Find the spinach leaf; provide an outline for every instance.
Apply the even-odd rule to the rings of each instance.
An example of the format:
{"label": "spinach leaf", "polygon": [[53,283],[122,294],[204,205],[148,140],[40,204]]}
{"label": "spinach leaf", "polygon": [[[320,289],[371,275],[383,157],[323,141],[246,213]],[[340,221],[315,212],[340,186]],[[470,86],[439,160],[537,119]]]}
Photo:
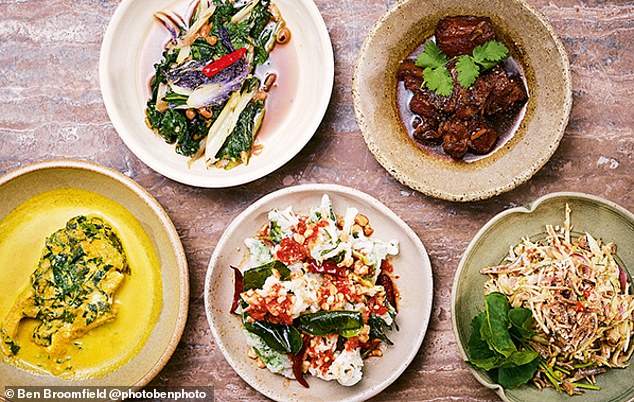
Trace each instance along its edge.
{"label": "spinach leaf", "polygon": [[268,277],[272,275],[273,269],[277,270],[280,275],[282,280],[287,280],[290,276],[290,271],[284,263],[278,260],[274,260],[264,265],[246,270],[243,275],[243,291],[247,291],[251,289],[257,289],[262,287]]}
{"label": "spinach leaf", "polygon": [[200,147],[201,141],[206,137],[211,123],[208,119],[206,119],[199,115],[197,115],[193,120],[187,120],[187,130],[178,133],[176,151],[178,153],[185,156],[191,156],[197,153]]}
{"label": "spinach leaf", "polygon": [[490,348],[508,358],[517,349],[508,330],[510,326],[508,315],[509,309],[509,304],[506,296],[501,293],[495,292],[488,294],[485,298],[485,303],[486,319],[480,329],[482,339],[486,341]]}
{"label": "spinach leaf", "polygon": [[260,128],[264,115],[264,101],[251,101],[241,113],[233,130],[217,153],[215,158],[228,160],[237,164],[241,162],[247,164],[250,157],[253,141]]}
{"label": "spinach leaf", "polygon": [[[476,367],[491,372],[492,376],[497,376],[497,382],[506,388],[510,388],[525,383],[531,379],[539,365],[540,359],[538,352],[528,348],[523,341],[530,338],[534,333],[532,312],[524,308],[511,308],[505,295],[495,292],[485,296],[485,311],[475,316],[471,322],[472,332],[467,346],[470,364]],[[524,349],[518,351],[518,346]],[[513,338],[518,342],[517,346]]]}
{"label": "spinach leaf", "polygon": [[192,59],[205,62],[209,61],[215,57],[213,56],[220,56],[226,53],[223,47],[218,45],[212,45],[206,41],[207,40],[199,36],[191,45],[191,53]]}
{"label": "spinach leaf", "polygon": [[533,376],[539,364],[539,359],[535,359],[523,365],[512,367],[506,367],[498,369],[497,378],[497,382],[505,388],[513,388],[522,384],[526,384]]}
{"label": "spinach leaf", "polygon": [[187,131],[187,120],[185,116],[176,110],[168,109],[162,116],[161,122],[158,128],[158,133],[163,137],[165,141],[171,144],[175,142],[178,138],[179,134]]}
{"label": "spinach leaf", "polygon": [[264,342],[272,349],[281,353],[290,353],[297,354],[301,349],[303,344],[303,340],[299,331],[291,325],[275,324],[263,321],[259,321],[247,322],[246,313],[243,317],[243,324],[246,330],[261,337]]}
{"label": "spinach leaf", "polygon": [[481,328],[484,324],[486,320],[486,313],[482,312],[473,318],[471,323],[472,331],[468,346],[470,362],[475,366],[488,371],[498,366],[499,359],[496,353],[490,349],[487,343],[481,338]]}
{"label": "spinach leaf", "polygon": [[517,338],[521,339],[525,338],[529,338],[536,333],[533,329],[534,325],[534,321],[532,313],[529,309],[525,308],[513,308],[509,310],[508,316],[511,324],[510,333]]}
{"label": "spinach leaf", "polygon": [[503,365],[503,367],[511,366],[509,367],[517,366],[521,366],[533,361],[539,356],[539,353],[533,350],[525,350],[513,352],[509,358],[508,357],[508,362]]}
{"label": "spinach leaf", "polygon": [[341,310],[337,311],[322,311],[314,313],[300,315],[298,319],[300,329],[312,335],[321,336],[332,334],[338,334],[348,338],[359,334],[364,324],[361,312],[355,311],[348,311]]}

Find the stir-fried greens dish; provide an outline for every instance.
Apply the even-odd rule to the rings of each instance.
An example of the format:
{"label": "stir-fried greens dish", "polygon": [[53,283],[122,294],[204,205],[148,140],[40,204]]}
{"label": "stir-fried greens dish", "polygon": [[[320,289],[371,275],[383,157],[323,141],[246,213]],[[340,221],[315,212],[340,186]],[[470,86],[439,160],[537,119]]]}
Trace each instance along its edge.
{"label": "stir-fried greens dish", "polygon": [[19,353],[20,347],[16,340],[20,322],[26,318],[38,319],[40,323],[35,329],[32,336],[33,342],[46,348],[49,355],[59,363],[65,363],[64,356],[71,342],[93,329],[115,319],[117,312],[114,303],[114,296],[125,277],[130,272],[122,243],[112,227],[98,216],[78,216],[69,220],[63,228],[58,230],[46,239],[45,247],[36,269],[31,276],[30,282],[20,295],[2,324],[0,331],[2,337],[1,348],[6,355],[14,355]]}
{"label": "stir-fried greens dish", "polygon": [[245,240],[249,253],[249,259],[242,270],[232,266],[235,274],[235,292],[231,312],[240,315],[248,348],[248,356],[254,359],[260,367],[296,380],[306,387],[305,372],[327,381],[335,380],[344,386],[352,386],[362,380],[364,360],[371,356],[382,356],[381,344],[393,345],[386,333],[396,326],[397,304],[398,295],[391,279],[392,267],[388,258],[398,254],[398,243],[394,241],[385,242],[371,237],[374,231],[367,217],[351,206],[347,209],[343,217],[335,215],[330,198],[324,194],[320,205],[305,215],[298,215],[289,207],[283,210],[272,209],[268,215],[269,221],[256,236]]}
{"label": "stir-fried greens dish", "polygon": [[265,111],[267,93],[276,80],[276,74],[270,73],[262,81],[255,76],[256,68],[266,62],[276,43],[284,44],[290,40],[290,33],[277,7],[269,0],[232,1],[222,0],[199,0],[188,22],[181,17],[169,11],[158,12],[155,16],[171,34],[171,40],[167,43],[161,63],[155,64],[155,73],[150,83],[151,95],[146,108],[146,124],[169,144],[176,144],[175,152],[196,160],[204,156],[206,167],[214,166],[228,169],[247,162],[255,150],[254,141],[261,126]]}
{"label": "stir-fried greens dish", "polygon": [[[472,338],[469,344],[470,362],[477,367],[487,370],[497,369],[498,382],[507,388],[531,380],[538,388],[551,387],[574,396],[588,389],[598,390],[595,377],[610,368],[625,368],[634,351],[634,296],[630,293],[631,285],[626,271],[615,261],[616,246],[611,243],[605,244],[588,233],[574,239],[571,231],[570,210],[567,205],[564,227],[546,226],[546,240],[536,242],[527,238],[511,249],[504,264],[481,269],[481,273],[489,275],[490,279],[486,283],[487,307],[485,312],[474,318]],[[520,381],[506,383],[508,367],[519,368]],[[506,364],[519,350],[524,355],[520,365]]]}

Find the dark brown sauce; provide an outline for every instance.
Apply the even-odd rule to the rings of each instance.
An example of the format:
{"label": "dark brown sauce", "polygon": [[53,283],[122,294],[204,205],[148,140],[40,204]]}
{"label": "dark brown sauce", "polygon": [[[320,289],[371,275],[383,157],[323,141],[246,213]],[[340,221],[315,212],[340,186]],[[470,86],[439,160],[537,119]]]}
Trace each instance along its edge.
{"label": "dark brown sauce", "polygon": [[[489,153],[485,154],[475,154],[469,151],[461,160],[465,162],[473,162],[487,157],[505,146],[517,131],[526,113],[528,101],[521,108],[517,108],[494,119],[487,119],[488,123],[495,129],[499,136],[495,145]],[[414,128],[414,120],[420,118],[409,109],[409,104],[414,94],[410,91],[406,89],[403,82],[397,80],[396,98],[397,106],[403,127],[411,139],[417,146],[421,150],[439,159],[450,161],[456,161],[443,150],[442,145],[433,145],[423,144],[413,138]],[[519,76],[528,94],[529,93],[526,76],[522,66],[512,55],[500,64],[506,72],[512,76]],[[424,45],[429,40],[435,41],[435,36],[433,35],[418,46],[406,59],[411,60],[415,60],[417,55],[423,51]]]}

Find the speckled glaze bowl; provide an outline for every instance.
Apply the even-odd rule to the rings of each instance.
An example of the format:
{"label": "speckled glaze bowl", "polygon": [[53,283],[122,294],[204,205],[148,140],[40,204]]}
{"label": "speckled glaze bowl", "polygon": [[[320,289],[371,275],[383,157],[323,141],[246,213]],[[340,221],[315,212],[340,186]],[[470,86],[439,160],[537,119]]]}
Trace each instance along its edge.
{"label": "speckled glaze bowl", "polygon": [[89,162],[72,160],[61,160],[36,163],[19,168],[0,177],[0,220],[22,203],[44,192],[61,189],[77,189],[92,192],[115,201],[131,213],[141,225],[148,236],[158,257],[161,268],[162,306],[157,320],[147,340],[138,353],[122,366],[103,376],[87,379],[64,380],[58,377],[37,374],[0,362],[0,389],[9,386],[110,386],[139,388],[146,385],[161,371],[172,355],[181,337],[187,317],[189,297],[189,283],[186,257],[177,232],[171,220],[157,201],[139,185],[131,179],[109,168]]}
{"label": "speckled glaze bowl", "polygon": [[[364,401],[377,394],[397,379],[417,354],[426,332],[432,308],[433,282],[431,266],[426,250],[415,232],[392,211],[375,199],[364,193],[344,186],[323,184],[308,184],[282,189],[267,195],[253,204],[232,221],[218,243],[211,258],[205,282],[205,308],[215,343],[235,371],[255,389],[270,398],[280,401]],[[336,212],[353,206],[368,217],[375,231],[374,236],[383,240],[394,239],[399,241],[400,253],[391,260],[394,267],[395,284],[401,296],[398,305],[399,312],[396,320],[400,330],[390,332],[389,337],[395,345],[384,348],[384,356],[366,360],[363,378],[357,385],[349,387],[343,386],[334,381],[328,382],[306,375],[310,388],[304,388],[299,383],[257,367],[254,361],[247,356],[248,349],[239,318],[229,313],[233,299],[234,281],[230,265],[241,266],[245,253],[244,239],[253,236],[268,220],[268,211],[274,208],[285,208],[292,205],[295,212],[305,213],[320,203],[323,194],[329,194]]]}
{"label": "speckled glaze bowl", "polygon": [[[562,192],[546,195],[525,206],[503,211],[488,222],[477,234],[468,246],[458,266],[452,290],[452,312],[453,328],[459,350],[463,359],[467,360],[466,348],[471,334],[471,321],[476,314],[483,310],[484,302],[484,284],[488,277],[479,273],[480,268],[500,263],[506,256],[510,246],[516,244],[525,236],[535,239],[544,238],[545,224],[562,225],[565,217],[565,208],[566,202],[571,209],[572,232],[580,235],[586,231],[607,242],[614,242],[617,246],[616,258],[618,263],[629,272],[631,277],[634,272],[634,214],[612,202],[587,194]],[[612,369],[597,377],[597,384],[601,387],[601,391],[588,391],[584,394],[572,397],[559,393],[551,388],[540,391],[532,385],[525,385],[514,389],[506,390],[494,382],[486,372],[469,367],[476,379],[485,386],[493,390],[505,401],[537,402],[546,400],[551,401],[574,402],[597,401],[610,402],[634,400],[634,366],[623,369]]]}
{"label": "speckled glaze bowl", "polygon": [[[356,118],[368,147],[382,166],[400,182],[427,195],[453,201],[474,201],[488,198],[512,189],[526,181],[544,165],[555,151],[566,127],[572,103],[571,81],[568,58],[561,42],[544,16],[522,0],[403,0],[395,4],[372,28],[362,46],[355,69],[353,83],[353,96]],[[530,96],[525,117],[513,137],[501,148],[484,158],[471,162],[442,160],[421,150],[408,135],[400,121],[396,98],[396,73],[398,66],[422,41],[431,36],[439,19],[450,15],[474,15],[490,17],[497,32],[503,36],[505,41],[514,43],[514,57],[519,60],[525,70]]]}

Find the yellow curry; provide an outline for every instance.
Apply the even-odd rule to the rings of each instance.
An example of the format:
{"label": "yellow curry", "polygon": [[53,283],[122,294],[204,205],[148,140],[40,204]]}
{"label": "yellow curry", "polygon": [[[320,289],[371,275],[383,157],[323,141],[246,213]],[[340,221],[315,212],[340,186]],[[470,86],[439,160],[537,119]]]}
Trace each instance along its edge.
{"label": "yellow curry", "polygon": [[55,359],[63,359],[71,342],[80,337],[90,330],[114,319],[118,309],[113,305],[115,293],[129,270],[125,253],[121,241],[111,226],[98,217],[77,216],[68,221],[65,227],[57,231],[47,238],[45,248],[35,271],[30,277],[30,285],[24,289],[6,318],[0,330],[2,337],[2,350],[6,355],[17,354],[20,348],[15,339],[18,332],[20,321],[25,318],[33,318],[41,321],[31,336],[34,342],[47,348],[48,353]]}
{"label": "yellow curry", "polygon": [[[69,380],[86,379],[104,376],[124,365],[141,351],[152,333],[162,309],[161,265],[152,243],[142,224],[125,208],[113,200],[88,191],[66,188],[39,194],[22,203],[0,221],[0,327],[5,332],[0,337],[0,363],[43,375],[52,375]],[[6,367],[0,373],[14,375]]]}

